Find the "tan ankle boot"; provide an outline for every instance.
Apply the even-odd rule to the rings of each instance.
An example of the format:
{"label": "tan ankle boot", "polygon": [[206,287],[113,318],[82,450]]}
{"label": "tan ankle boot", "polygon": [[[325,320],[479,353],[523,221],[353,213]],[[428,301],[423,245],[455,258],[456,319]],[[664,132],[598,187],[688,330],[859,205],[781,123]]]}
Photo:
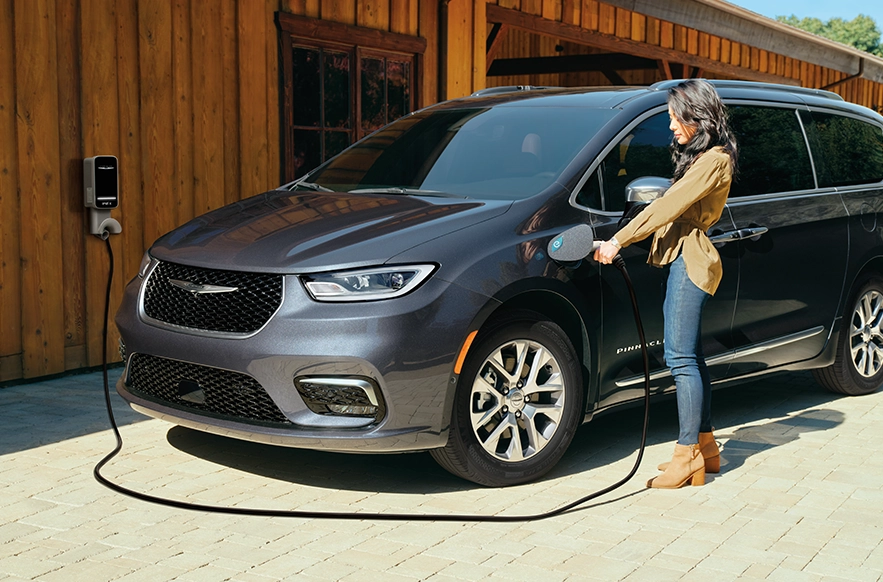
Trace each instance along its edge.
{"label": "tan ankle boot", "polygon": [[700,486],[705,484],[705,463],[698,444],[688,445],[676,444],[674,453],[671,461],[663,474],[646,482],[648,488],[663,488],[672,489],[681,487],[690,481],[692,486]]}
{"label": "tan ankle boot", "polygon": [[[720,473],[720,451],[712,432],[699,432],[699,446],[703,457],[705,461],[705,473]],[[668,462],[658,465],[658,470],[665,471],[669,464]]]}

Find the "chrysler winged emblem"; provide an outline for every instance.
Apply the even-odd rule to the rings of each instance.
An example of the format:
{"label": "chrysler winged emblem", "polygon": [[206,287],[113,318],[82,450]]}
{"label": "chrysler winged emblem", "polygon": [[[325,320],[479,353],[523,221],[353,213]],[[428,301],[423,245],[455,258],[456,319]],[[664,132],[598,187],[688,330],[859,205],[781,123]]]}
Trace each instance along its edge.
{"label": "chrysler winged emblem", "polygon": [[187,281],[172,279],[168,279],[169,283],[186,291],[188,291],[196,295],[209,294],[228,293],[238,291],[238,287],[219,286],[217,285],[199,284]]}

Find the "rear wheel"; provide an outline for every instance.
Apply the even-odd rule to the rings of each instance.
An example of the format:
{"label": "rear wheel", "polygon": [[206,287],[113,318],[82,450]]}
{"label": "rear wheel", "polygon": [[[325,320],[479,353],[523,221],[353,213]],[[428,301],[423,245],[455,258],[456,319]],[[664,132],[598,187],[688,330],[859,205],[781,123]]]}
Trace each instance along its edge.
{"label": "rear wheel", "polygon": [[821,385],[834,392],[850,395],[861,395],[875,392],[883,383],[883,279],[873,276],[859,284],[849,303],[850,309],[844,316],[835,362],[830,367],[813,370],[814,377]]}
{"label": "rear wheel", "polygon": [[583,417],[583,401],[581,371],[573,345],[559,326],[532,312],[513,312],[481,334],[470,352],[461,374],[455,398],[450,434],[446,447],[432,451],[432,455],[440,465],[455,475],[483,485],[504,486],[531,481],[546,473],[557,463],[570,443]]}

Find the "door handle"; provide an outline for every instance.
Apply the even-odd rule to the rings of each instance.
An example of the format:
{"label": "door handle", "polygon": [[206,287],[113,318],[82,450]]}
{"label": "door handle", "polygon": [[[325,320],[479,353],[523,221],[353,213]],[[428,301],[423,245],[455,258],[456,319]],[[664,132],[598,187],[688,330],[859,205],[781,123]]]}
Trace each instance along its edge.
{"label": "door handle", "polygon": [[714,245],[720,245],[741,240],[752,239],[750,240],[755,240],[770,230],[766,227],[750,227],[733,231],[729,231],[714,235],[708,238]]}
{"label": "door handle", "polygon": [[756,240],[762,235],[770,230],[766,227],[758,226],[740,229],[741,239],[747,239]]}
{"label": "door handle", "polygon": [[718,234],[714,234],[708,239],[715,245],[722,245],[727,243],[736,241],[741,240],[741,231],[737,230],[735,231],[729,231]]}

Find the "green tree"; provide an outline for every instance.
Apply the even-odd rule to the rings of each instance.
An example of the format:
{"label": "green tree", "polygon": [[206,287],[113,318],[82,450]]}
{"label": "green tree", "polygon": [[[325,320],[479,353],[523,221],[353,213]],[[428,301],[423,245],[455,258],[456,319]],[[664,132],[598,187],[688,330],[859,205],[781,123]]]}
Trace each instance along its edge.
{"label": "green tree", "polygon": [[856,48],[875,55],[883,57],[883,44],[881,44],[881,33],[874,19],[861,13],[853,19],[848,21],[838,17],[833,18],[825,22],[815,17],[799,18],[793,14],[789,16],[776,16],[777,20],[784,23],[809,32]]}

